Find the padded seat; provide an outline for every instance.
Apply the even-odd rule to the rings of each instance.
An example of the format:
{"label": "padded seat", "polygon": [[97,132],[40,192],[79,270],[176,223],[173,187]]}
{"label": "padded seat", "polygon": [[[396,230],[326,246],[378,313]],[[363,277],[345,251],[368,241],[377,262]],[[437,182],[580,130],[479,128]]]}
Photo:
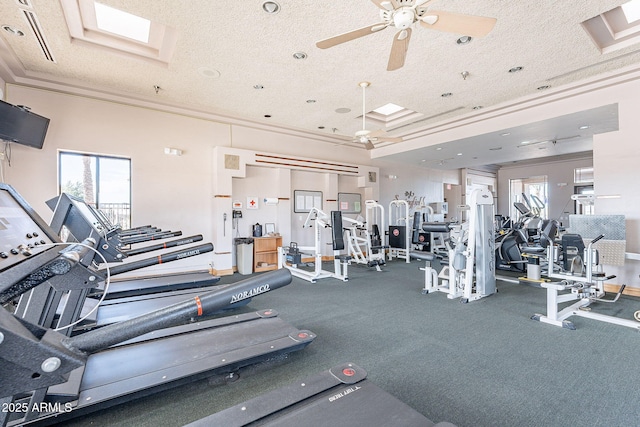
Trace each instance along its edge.
{"label": "padded seat", "polygon": [[424,222],[422,225],[422,230],[426,232],[439,233],[446,233],[450,232],[452,223],[442,222]]}
{"label": "padded seat", "polygon": [[411,258],[426,261],[432,261],[436,259],[437,257],[436,255],[430,252],[410,252],[409,254]]}

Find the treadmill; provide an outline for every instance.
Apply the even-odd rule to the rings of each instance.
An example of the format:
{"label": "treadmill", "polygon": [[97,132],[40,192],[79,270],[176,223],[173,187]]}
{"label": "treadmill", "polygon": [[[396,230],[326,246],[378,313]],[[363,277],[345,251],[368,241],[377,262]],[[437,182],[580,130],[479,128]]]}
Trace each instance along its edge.
{"label": "treadmill", "polygon": [[344,363],[308,378],[275,390],[186,425],[185,427],[198,427],[221,426],[229,427],[258,426],[298,427],[303,426],[391,426],[414,427],[456,427],[448,422],[434,423],[423,415],[369,381],[365,370],[352,363]]}
{"label": "treadmill", "polygon": [[183,301],[122,322],[115,323],[74,336],[70,336],[22,318],[14,312],[13,302],[16,294],[23,294],[41,286],[64,286],[66,275],[83,275],[86,271],[78,267],[85,255],[86,246],[73,246],[60,250],[56,245],[58,236],[9,185],[0,184],[0,353],[0,403],[15,410],[0,413],[0,426],[11,426],[59,423],[63,420],[176,386],[197,379],[214,375],[236,375],[244,367],[277,359],[280,355],[303,349],[315,339],[315,333],[299,330],[280,319],[276,311],[269,309],[224,317],[209,317],[210,313],[218,312],[230,305],[288,285],[292,280],[288,270],[278,270],[253,276],[224,288],[191,296]]}
{"label": "treadmill", "polygon": [[[163,231],[150,226],[124,231],[108,222],[105,216],[98,210],[93,208],[80,199],[64,193],[46,202],[54,212],[50,224],[51,228],[60,236],[65,229],[77,242],[90,236],[98,241],[97,248],[107,263],[122,262],[130,256],[197,242],[203,240],[201,235],[189,236],[136,249],[126,250],[124,248],[133,244],[164,239],[181,235],[181,232]],[[116,298],[203,287],[215,285],[220,279],[206,271],[195,272],[151,275],[112,281],[107,298]],[[145,267],[152,264],[137,263],[127,268],[129,263],[110,268],[117,273]]]}

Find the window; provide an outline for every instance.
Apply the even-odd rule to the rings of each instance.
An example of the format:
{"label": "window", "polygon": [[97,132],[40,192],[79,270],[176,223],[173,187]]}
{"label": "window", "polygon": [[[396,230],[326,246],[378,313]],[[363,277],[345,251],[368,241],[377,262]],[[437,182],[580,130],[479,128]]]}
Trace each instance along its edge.
{"label": "window", "polygon": [[533,177],[509,180],[510,190],[510,210],[509,214],[512,219],[516,220],[521,215],[515,207],[513,206],[515,202],[520,202],[525,204],[533,212],[544,219],[548,219],[548,185],[546,176]]}
{"label": "window", "polygon": [[60,193],[66,193],[82,199],[88,204],[101,210],[112,223],[126,229],[131,227],[131,163],[131,159],[60,151],[59,156],[59,173],[58,184]]}

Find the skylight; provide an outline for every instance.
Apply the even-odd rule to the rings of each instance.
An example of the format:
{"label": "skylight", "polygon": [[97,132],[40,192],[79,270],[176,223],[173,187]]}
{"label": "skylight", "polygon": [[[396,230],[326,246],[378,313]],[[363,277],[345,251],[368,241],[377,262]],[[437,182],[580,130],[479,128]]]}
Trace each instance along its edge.
{"label": "skylight", "polygon": [[102,30],[145,43],[149,42],[150,27],[151,23],[150,20],[125,12],[97,2],[95,2],[95,13],[98,28]]}
{"label": "skylight", "polygon": [[640,19],[640,0],[633,0],[621,5],[621,6],[628,23],[632,23]]}
{"label": "skylight", "polygon": [[388,116],[399,111],[403,110],[404,108],[395,104],[391,103],[382,106],[378,108],[373,110],[374,111],[378,113],[383,115]]}
{"label": "skylight", "polygon": [[71,38],[75,41],[82,43],[88,43],[139,59],[156,62],[161,65],[168,64],[176,48],[178,33],[176,29],[157,21],[153,21],[140,17],[146,13],[143,2],[129,2],[132,12],[138,13],[138,15],[107,6],[94,0],[59,0],[63,10]]}

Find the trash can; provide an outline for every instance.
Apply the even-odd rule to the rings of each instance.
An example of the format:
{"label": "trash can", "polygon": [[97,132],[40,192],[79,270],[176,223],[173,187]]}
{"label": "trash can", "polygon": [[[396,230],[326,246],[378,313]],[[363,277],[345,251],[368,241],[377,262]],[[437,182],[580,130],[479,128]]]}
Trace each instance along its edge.
{"label": "trash can", "polygon": [[253,270],[253,242],[254,242],[252,238],[236,238],[234,242],[236,246],[236,261],[238,273],[245,275],[252,274]]}

